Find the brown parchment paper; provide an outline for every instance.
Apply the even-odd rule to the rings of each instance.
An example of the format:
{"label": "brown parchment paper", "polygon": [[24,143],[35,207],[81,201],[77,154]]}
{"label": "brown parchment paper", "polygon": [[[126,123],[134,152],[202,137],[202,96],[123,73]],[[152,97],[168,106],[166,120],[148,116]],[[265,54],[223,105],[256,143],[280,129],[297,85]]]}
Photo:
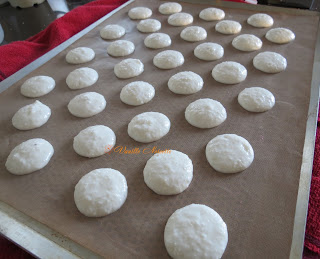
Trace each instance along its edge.
{"label": "brown parchment paper", "polygon": [[[194,24],[204,27],[208,33],[207,41],[219,43],[225,48],[225,55],[221,60],[210,62],[201,61],[194,57],[193,50],[199,43],[189,43],[182,40],[179,35],[183,27],[172,27],[166,23],[167,16],[161,15],[157,9],[161,2],[142,0],[131,4],[115,14],[54,58],[11,87],[0,95],[1,114],[0,121],[1,148],[0,155],[0,199],[80,244],[105,257],[132,258],[167,258],[163,237],[164,227],[169,216],[177,209],[192,203],[206,204],[216,210],[225,221],[228,227],[229,239],[224,258],[288,258],[292,239],[293,225],[310,93],[311,77],[318,19],[314,17],[269,13],[275,20],[274,27],[287,27],[294,31],[296,38],[291,44],[279,45],[268,42],[264,37],[268,29],[253,28],[245,22],[252,11],[225,8],[226,18],[238,21],[243,25],[242,33],[252,33],[263,40],[263,49],[250,53],[240,52],[232,47],[231,42],[235,36],[218,34],[214,29],[215,22],[206,22],[199,19],[197,14],[208,5],[183,4],[183,11],[193,14]],[[125,174],[128,184],[128,197],[123,207],[111,215],[101,218],[87,218],[78,212],[73,200],[74,186],[83,175],[95,168],[111,167]],[[146,162],[153,154],[149,152],[154,146],[157,150],[174,149],[187,153],[194,163],[194,178],[189,188],[179,196],[160,196],[154,193],[144,184],[142,172]],[[173,44],[167,48],[181,51],[185,58],[184,66],[170,70],[158,70],[152,63],[153,56],[161,51],[147,49],[142,42],[147,35],[137,31],[136,26],[138,22],[130,20],[127,15],[128,10],[135,6],[149,6],[153,11],[153,17],[163,22],[161,32],[169,33]],[[219,173],[210,167],[205,157],[205,146],[213,137],[226,133],[234,133],[244,137],[251,143],[255,152],[254,163],[245,172],[229,175]],[[36,75],[48,75],[56,79],[56,88],[49,94],[38,99],[52,109],[52,116],[44,126],[30,131],[18,131],[11,125],[11,118],[19,108],[35,101],[20,95],[20,85],[28,78]],[[115,23],[126,27],[127,34],[122,38],[134,42],[137,50],[129,57],[141,59],[146,69],[140,76],[127,80],[118,80],[113,72],[113,66],[125,58],[112,58],[105,51],[109,43],[99,37],[99,30],[106,25]],[[22,142],[35,137],[44,138],[54,145],[55,152],[49,164],[43,170],[24,176],[15,176],[7,172],[4,165],[7,157],[12,149]],[[114,152],[92,159],[79,157],[72,148],[73,137],[82,129],[95,124],[106,125],[113,129],[117,137],[116,146],[129,149],[140,148],[141,154],[122,154]],[[158,141],[148,144],[137,143],[127,135],[127,125],[133,116],[146,111],[162,112],[173,122],[169,134]],[[189,103],[200,98],[210,98],[220,101],[227,109],[228,119],[221,125],[212,129],[198,129],[188,124],[184,117],[184,110]],[[95,91],[104,95],[107,101],[106,110],[92,118],[82,119],[72,116],[67,109],[68,101],[75,96],[86,91]],[[241,108],[237,101],[237,94],[245,87],[260,86],[270,90],[275,95],[276,103],[273,109],[264,113],[250,113]],[[131,107],[121,102],[119,96],[122,86],[137,80],[142,80],[153,84],[156,90],[155,98],[149,103],[138,107]],[[171,93],[167,86],[168,78],[180,71],[193,71],[201,75],[205,82],[203,90],[193,95],[182,96]],[[248,69],[248,78],[238,85],[224,85],[216,82],[211,75],[211,70],[216,64],[227,60],[240,62]],[[255,69],[252,64],[253,56],[262,51],[275,51],[285,56],[288,62],[286,71],[276,74],[266,74]],[[66,86],[65,79],[69,72],[84,65],[93,68],[99,72],[99,81],[90,88],[73,91]],[[92,47],[96,53],[95,60],[83,65],[70,65],[65,62],[65,54],[71,49],[80,46]]]}

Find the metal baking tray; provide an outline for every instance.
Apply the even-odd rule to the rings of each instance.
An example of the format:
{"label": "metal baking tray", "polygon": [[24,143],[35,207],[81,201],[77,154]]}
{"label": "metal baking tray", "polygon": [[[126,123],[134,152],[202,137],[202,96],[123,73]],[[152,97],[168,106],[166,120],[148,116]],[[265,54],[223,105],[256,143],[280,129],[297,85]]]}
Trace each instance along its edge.
{"label": "metal baking tray", "polygon": [[[35,256],[42,258],[100,258],[100,256],[51,229],[30,217],[24,214],[5,203],[0,201],[0,233]],[[312,77],[310,99],[303,152],[298,194],[296,208],[290,258],[301,258],[303,250],[304,237],[311,179],[316,128],[317,124],[320,77],[320,43],[319,24],[318,30]],[[0,83],[0,93],[4,91],[12,85],[48,61],[114,14],[135,0],[131,0],[100,19],[71,38]],[[223,7],[244,9],[259,12],[273,11],[278,12],[297,15],[308,15],[319,16],[320,13],[296,9],[280,8],[267,6],[249,5],[230,2],[202,0],[198,1],[192,0],[185,0],[180,2],[214,5],[216,7]]]}

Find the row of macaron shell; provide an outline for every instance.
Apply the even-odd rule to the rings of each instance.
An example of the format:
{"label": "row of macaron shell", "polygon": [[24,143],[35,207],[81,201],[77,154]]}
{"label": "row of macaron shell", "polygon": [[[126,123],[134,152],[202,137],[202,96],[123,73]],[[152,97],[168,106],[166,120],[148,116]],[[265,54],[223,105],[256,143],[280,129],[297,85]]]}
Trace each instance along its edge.
{"label": "row of macaron shell", "polygon": [[[227,243],[227,238],[226,229],[225,227],[224,234],[224,238],[223,236],[224,242],[223,240],[223,245],[216,251],[215,252],[217,256],[221,257],[226,247]],[[174,257],[175,257],[174,251],[172,251],[169,249],[168,251],[171,256]],[[166,240],[165,241],[167,245],[167,242],[170,242]],[[253,161],[253,152],[252,154],[252,159]],[[122,205],[124,201],[123,201],[121,205],[122,207]],[[80,204],[78,208],[80,209]],[[251,164],[252,161],[249,163]],[[78,207],[78,204],[77,205]]]}
{"label": "row of macaron shell", "polygon": [[[106,104],[102,105],[103,106],[102,111],[104,109],[105,105]],[[93,56],[94,58],[94,55]],[[243,73],[242,72],[242,74],[243,74]],[[70,109],[69,108],[69,110],[70,110]],[[91,114],[91,116],[92,116],[92,115]]]}
{"label": "row of macaron shell", "polygon": [[[224,65],[224,67],[222,67],[220,70],[227,70],[225,69],[226,68],[226,65],[231,65],[231,66],[234,66],[235,65],[234,62],[233,63],[232,62],[230,62],[227,64],[227,62],[224,62],[218,65]],[[139,13],[141,11],[141,9],[139,10],[139,8],[134,8],[129,11],[129,16],[130,16],[130,12],[132,13],[132,12],[135,13],[135,12],[138,12]],[[244,67],[240,67],[240,75],[244,75],[244,70],[246,69]],[[102,108],[101,108],[102,110],[104,109],[106,103],[105,103],[105,100],[104,100],[104,104],[101,105]],[[217,79],[217,76],[216,77],[214,76],[214,69],[212,74],[213,74],[213,77],[216,79]],[[237,83],[237,82],[224,82],[224,83]],[[97,75],[95,76],[96,79],[94,81],[96,81],[98,76]],[[94,54],[90,56],[92,56],[92,59],[94,57]],[[218,78],[219,78],[219,71],[218,71]],[[77,98],[75,98],[72,100],[77,99]],[[81,99],[81,98],[78,98],[78,99]],[[217,70],[219,70],[218,68]],[[222,77],[224,77],[223,75]],[[92,116],[91,114],[90,116]],[[97,98],[94,98],[97,99]],[[99,96],[99,97],[101,97]],[[69,104],[70,105],[70,103]]]}

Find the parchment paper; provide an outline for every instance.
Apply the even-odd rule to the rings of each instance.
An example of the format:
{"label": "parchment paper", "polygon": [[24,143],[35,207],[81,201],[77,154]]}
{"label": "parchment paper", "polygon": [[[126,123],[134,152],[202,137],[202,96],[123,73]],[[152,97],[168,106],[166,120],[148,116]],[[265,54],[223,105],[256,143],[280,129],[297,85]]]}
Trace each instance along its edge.
{"label": "parchment paper", "polygon": [[[229,242],[223,258],[288,258],[292,239],[293,225],[310,93],[311,76],[318,18],[314,17],[269,13],[275,20],[274,27],[286,27],[292,29],[296,35],[295,42],[283,45],[272,44],[263,37],[268,29],[252,28],[245,21],[252,11],[225,8],[226,18],[238,21],[243,25],[242,33],[253,33],[263,40],[263,49],[246,54],[233,48],[231,42],[235,36],[218,34],[214,29],[215,22],[206,22],[199,19],[197,14],[208,5],[183,4],[183,10],[194,15],[194,24],[204,27],[208,33],[208,41],[219,43],[225,48],[225,55],[221,60],[210,62],[201,61],[194,57],[193,50],[199,43],[189,43],[182,40],[179,35],[183,27],[172,27],[167,24],[166,17],[157,11],[158,1],[141,0],[133,3],[115,14],[50,61],[11,87],[0,95],[1,114],[0,121],[1,148],[0,155],[0,199],[84,246],[105,257],[168,258],[163,241],[164,227],[169,216],[177,209],[192,203],[206,204],[216,210],[228,225]],[[128,197],[123,207],[111,215],[101,218],[87,218],[78,211],[73,200],[74,186],[83,175],[94,169],[104,167],[117,169],[125,175],[128,183]],[[194,178],[189,188],[178,196],[160,196],[154,193],[144,184],[142,171],[147,160],[153,155],[149,152],[143,153],[144,148],[173,149],[187,153],[194,163]],[[181,51],[185,58],[185,65],[171,70],[158,70],[152,63],[153,56],[161,51],[147,49],[142,42],[147,35],[136,31],[137,22],[129,19],[126,12],[134,6],[147,6],[153,9],[153,17],[163,22],[161,32],[169,33],[173,42],[171,47],[167,48]],[[213,137],[226,133],[234,133],[244,137],[251,143],[255,152],[254,163],[245,172],[229,175],[219,173],[210,167],[205,157],[205,146]],[[38,99],[52,109],[52,116],[44,126],[30,131],[19,131],[12,126],[11,118],[19,108],[35,101],[20,95],[20,85],[28,78],[36,75],[48,75],[56,79],[56,88],[49,94]],[[109,42],[99,38],[99,30],[106,25],[115,23],[126,27],[127,34],[122,38],[134,42],[137,50],[129,57],[141,59],[146,68],[142,75],[128,80],[118,80],[113,72],[113,66],[125,58],[112,58],[105,52]],[[12,175],[6,171],[4,164],[11,150],[22,142],[35,137],[44,138],[54,145],[55,153],[50,162],[44,169],[29,175],[19,176]],[[121,154],[113,152],[94,159],[79,157],[72,148],[73,137],[82,129],[95,124],[108,125],[117,135],[117,145],[127,149],[140,148],[141,154]],[[127,135],[127,125],[133,116],[146,111],[162,112],[173,122],[169,134],[157,142],[146,144],[137,143]],[[200,98],[210,98],[220,101],[226,108],[229,118],[217,128],[202,130],[189,125],[184,117],[184,111],[188,104]],[[95,91],[104,95],[107,101],[107,109],[96,116],[85,119],[76,118],[67,111],[67,104],[74,96],[87,91]],[[245,111],[237,102],[237,94],[245,87],[260,86],[270,90],[276,97],[275,107],[268,112],[255,114]],[[150,103],[137,107],[131,107],[121,102],[119,96],[122,86],[137,80],[142,80],[153,84],[156,90],[156,96]],[[174,94],[167,88],[167,81],[175,73],[189,70],[200,74],[205,82],[203,90],[193,95],[183,96]],[[248,78],[238,85],[224,85],[216,82],[211,75],[211,70],[216,64],[227,60],[239,62],[248,68]],[[259,52],[268,50],[280,53],[286,57],[288,62],[287,70],[278,74],[266,74],[255,69],[252,64],[253,57]],[[72,92],[64,82],[69,72],[83,66],[88,66],[98,71],[100,78],[94,86]],[[96,53],[95,60],[83,65],[70,65],[65,62],[65,55],[71,49],[80,46],[92,47]]]}

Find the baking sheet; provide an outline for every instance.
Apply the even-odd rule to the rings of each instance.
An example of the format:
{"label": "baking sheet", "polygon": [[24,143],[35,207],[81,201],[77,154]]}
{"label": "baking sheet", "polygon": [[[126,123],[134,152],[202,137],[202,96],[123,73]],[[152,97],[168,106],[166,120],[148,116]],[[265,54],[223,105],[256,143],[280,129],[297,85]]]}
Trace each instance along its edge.
{"label": "baking sheet", "polygon": [[[0,120],[3,148],[1,152],[0,199],[81,244],[104,256],[167,257],[163,242],[163,231],[166,220],[176,209],[191,203],[203,203],[217,210],[227,223],[230,240],[223,258],[242,258],[289,257],[293,225],[310,93],[311,77],[318,17],[311,17],[270,13],[275,19],[274,27],[283,26],[290,28],[296,33],[296,41],[287,45],[276,45],[268,42],[262,37],[268,29],[253,28],[246,24],[246,18],[253,12],[244,10],[225,8],[226,18],[239,21],[243,26],[242,33],[252,33],[262,38],[264,45],[261,51],[270,50],[283,54],[288,59],[288,69],[280,74],[270,75],[254,70],[251,59],[259,52],[245,53],[232,49],[231,40],[235,37],[218,34],[213,29],[215,22],[203,22],[196,15],[207,6],[183,4],[183,10],[194,14],[194,24],[207,28],[208,40],[222,44],[225,48],[225,58],[215,62],[200,61],[193,56],[193,49],[200,43],[186,43],[178,37],[182,29],[167,25],[165,16],[158,14],[158,1],[137,1],[110,18],[39,69],[31,73],[28,77],[42,73],[56,78],[57,87],[52,93],[38,99],[51,107],[53,113],[48,123],[41,128],[26,132],[16,131],[10,123],[11,118],[17,109],[34,101],[19,95],[19,87],[25,78],[0,95],[1,113]],[[142,152],[144,148],[175,149],[187,153],[194,162],[194,178],[189,188],[181,195],[166,197],[158,196],[145,186],[142,173],[143,167],[152,154],[135,154],[129,155],[113,153],[94,159],[81,158],[72,150],[72,139],[81,129],[96,124],[104,124],[112,128],[117,136],[117,146],[125,146],[129,149],[138,147]],[[73,187],[83,174],[100,167],[111,167],[121,171],[127,178],[129,188],[128,199],[120,211],[100,219],[90,219],[80,215],[73,202]],[[172,49],[180,50],[184,54],[186,61],[182,67],[168,71],[160,71],[152,65],[152,57],[162,50],[150,50],[144,47],[143,40],[146,35],[135,31],[136,21],[131,21],[127,16],[127,11],[134,6],[151,6],[154,12],[153,17],[162,21],[162,32],[167,32],[173,39]],[[248,139],[255,151],[255,159],[251,167],[242,173],[228,176],[215,172],[208,164],[205,158],[205,146],[211,138],[224,133],[236,133]],[[113,66],[122,59],[112,58],[105,53],[109,42],[99,38],[99,29],[110,23],[117,23],[126,27],[127,33],[124,39],[132,40],[136,46],[136,52],[129,57],[140,58],[145,65],[145,72],[137,78],[126,80],[118,80],[113,73]],[[4,168],[5,159],[14,146],[32,137],[42,137],[53,143],[55,154],[48,166],[37,173],[20,177],[10,175]],[[172,128],[165,138],[150,144],[140,144],[130,139],[126,132],[127,124],[133,116],[146,111],[156,111],[165,113],[172,121]],[[90,46],[96,51],[96,59],[85,65],[98,70],[100,77],[98,83],[90,88],[77,91],[70,91],[65,83],[65,78],[76,66],[65,63],[64,56],[68,50],[78,46]],[[228,120],[217,128],[206,130],[195,129],[184,120],[184,109],[191,102],[204,96],[218,100],[227,108]],[[260,85],[272,91],[276,98],[276,105],[271,111],[261,114],[252,114],[243,110],[237,103],[236,96],[243,88]],[[72,97],[85,91],[96,91],[104,95],[108,103],[107,108],[103,113],[89,119],[78,119],[69,114],[66,105]],[[130,107],[120,102],[119,95],[122,86],[137,79],[152,83],[156,89],[156,96],[151,102],[140,107]],[[168,90],[166,84],[171,75],[184,70],[191,70],[204,77],[205,85],[201,92],[188,96],[175,95]],[[221,85],[213,80],[210,72],[214,65],[226,60],[238,61],[248,68],[248,77],[243,83],[232,86]]]}

